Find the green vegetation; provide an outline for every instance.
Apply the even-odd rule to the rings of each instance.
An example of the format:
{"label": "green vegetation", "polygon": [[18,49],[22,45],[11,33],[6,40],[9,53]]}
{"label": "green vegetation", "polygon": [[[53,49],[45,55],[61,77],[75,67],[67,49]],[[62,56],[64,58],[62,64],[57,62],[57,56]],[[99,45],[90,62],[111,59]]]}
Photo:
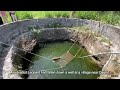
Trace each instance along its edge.
{"label": "green vegetation", "polygon": [[67,11],[17,11],[16,14],[18,18],[19,19],[23,20],[24,19],[29,19],[36,18],[34,19],[41,18],[58,18],[63,17],[68,18],[69,16],[69,12]]}
{"label": "green vegetation", "polygon": [[19,12],[20,11],[16,12],[16,14],[17,18],[21,20],[28,19],[33,19],[33,17],[32,13],[31,13],[27,11],[23,11]]}
{"label": "green vegetation", "polygon": [[[87,19],[91,20],[89,19],[100,21],[111,24],[115,25],[119,25],[120,23],[120,12],[118,11],[76,11],[75,15],[73,16],[76,18]],[[71,14],[71,11],[16,11],[17,18],[20,20],[30,19],[47,18],[69,18]],[[11,21],[10,16],[8,14],[8,19],[10,23]]]}

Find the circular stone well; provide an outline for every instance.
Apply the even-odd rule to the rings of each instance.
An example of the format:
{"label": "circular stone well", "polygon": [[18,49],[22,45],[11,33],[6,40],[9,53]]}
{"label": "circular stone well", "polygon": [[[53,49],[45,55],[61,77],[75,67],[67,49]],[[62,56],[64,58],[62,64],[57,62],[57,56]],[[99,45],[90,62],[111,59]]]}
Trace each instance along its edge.
{"label": "circular stone well", "polygon": [[[72,19],[59,18],[55,19],[37,19],[21,21],[0,26],[0,74],[0,78],[7,79],[11,79],[34,78],[30,76],[22,73],[26,73],[23,71],[28,71],[30,70],[29,66],[30,62],[34,62],[32,60],[33,57],[38,55],[36,51],[41,50],[45,47],[46,43],[48,46],[50,42],[51,43],[59,42],[63,43],[67,41],[74,44],[75,40],[78,46],[79,44],[79,47],[86,48],[85,49],[87,53],[86,55],[100,53],[104,52],[119,51],[119,41],[116,42],[116,38],[118,41],[120,37],[119,34],[119,28],[117,28],[113,26],[101,23],[97,21],[81,19]],[[110,54],[105,54],[103,55],[93,55],[92,57],[88,57],[101,68],[105,68],[106,62],[109,60]],[[84,26],[90,28],[90,30],[85,29],[85,31],[83,30],[76,29],[76,27],[81,27]],[[18,69],[19,70],[21,71],[19,73]],[[40,75],[39,77],[36,78],[40,78]],[[66,66],[68,65],[67,63]]]}
{"label": "circular stone well", "polygon": [[[86,67],[88,69],[82,69],[81,71],[80,67],[83,67],[84,65],[80,65],[79,62],[82,59],[77,59],[81,53],[82,55],[83,53],[84,47],[82,50],[82,46],[83,46],[80,42],[78,37],[80,36],[80,35],[73,30],[66,29],[60,28],[56,28],[52,29],[41,29],[40,32],[36,32],[36,31],[26,33],[22,35],[15,40],[14,45],[11,49],[11,50],[13,53],[8,54],[8,56],[12,56],[11,58],[13,62],[12,65],[14,66],[11,69],[9,68],[10,71],[16,72],[19,70],[23,70],[19,72],[28,71],[30,72],[29,65],[30,64],[36,64],[30,59],[35,56],[35,57],[39,57],[38,59],[38,61],[41,56],[44,61],[44,62],[39,63],[40,67],[38,72],[38,69],[37,70],[33,69],[32,70],[33,73],[37,73],[39,74],[34,74],[38,76],[40,74],[39,71],[46,70],[49,69],[53,69],[55,72],[54,68],[58,68],[58,71],[60,66],[63,71],[64,68],[70,67],[69,68],[69,72],[75,70],[75,68],[77,72],[82,72],[82,70],[86,70],[92,71],[93,70],[94,72],[100,70],[98,66],[94,63],[91,61],[88,61],[91,59],[89,58],[84,59],[87,63],[89,62],[88,67],[87,65],[85,65]],[[76,41],[76,46],[78,42],[78,45],[75,49],[75,45],[72,49],[75,50],[71,52],[71,56],[72,54],[74,56],[81,47],[81,52],[73,59],[70,60],[70,62],[66,63],[67,62],[62,62],[62,64],[64,64],[66,65],[61,67],[61,66],[61,64],[60,65],[55,62],[51,59],[59,55],[65,54],[67,52],[67,48],[68,46],[68,51],[74,43],[72,43]],[[62,43],[64,42],[67,41],[71,42],[71,45],[69,45],[64,49],[65,45],[58,49],[58,50],[54,51],[55,48],[52,47],[50,48],[47,49],[46,52],[47,55],[43,55],[37,56],[39,55],[35,53],[41,48],[40,53],[42,53],[42,48],[44,48],[46,44],[53,43],[53,45],[57,42]],[[71,77],[72,78],[89,78],[84,75],[86,77],[80,77],[80,74],[77,75],[77,77],[75,76]],[[25,74],[19,74],[23,77],[21,78],[26,78],[30,75]],[[51,58],[52,53],[58,53],[60,51],[59,49],[61,49],[63,53],[58,54],[54,54]],[[54,50],[47,54],[47,52],[49,52],[51,48]],[[57,79],[65,77],[67,75],[59,77]],[[45,62],[46,58],[51,60]],[[8,73],[4,73],[5,78],[6,77]],[[11,77],[16,74],[11,73]],[[46,65],[45,67],[46,63],[50,63],[47,66]],[[95,74],[95,77],[91,77],[91,74],[90,76],[91,78],[95,78],[96,76]],[[70,63],[72,63],[72,64],[72,65],[69,66],[69,63]],[[66,78],[70,78],[68,73],[68,76]],[[87,51],[86,50],[86,54],[83,55],[87,55]],[[69,55],[66,57],[69,58]],[[91,66],[93,67],[95,68],[91,68]],[[52,77],[53,79],[56,77]],[[18,77],[17,73],[16,76]],[[71,61],[73,60],[73,63]],[[17,69],[17,71],[14,70]],[[28,77],[30,78],[32,76]],[[33,75],[32,78],[34,77],[35,78]],[[49,56],[50,56],[50,57],[46,57]],[[78,67],[73,67],[76,66]],[[9,72],[9,71],[5,71],[8,72]],[[45,77],[43,78],[46,79]],[[49,78],[51,77],[46,77]],[[67,43],[65,44],[67,45]],[[83,63],[85,64],[85,62]],[[44,76],[46,75],[42,75]],[[42,68],[43,67],[45,68]],[[71,69],[70,68],[71,66]]]}

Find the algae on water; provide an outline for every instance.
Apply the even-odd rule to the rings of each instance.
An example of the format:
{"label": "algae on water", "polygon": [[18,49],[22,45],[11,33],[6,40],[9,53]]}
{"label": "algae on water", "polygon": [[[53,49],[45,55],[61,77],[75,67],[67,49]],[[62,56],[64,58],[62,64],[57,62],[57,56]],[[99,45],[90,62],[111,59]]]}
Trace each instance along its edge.
{"label": "algae on water", "polygon": [[[80,54],[82,55],[80,56],[84,56],[88,54],[85,50],[83,53],[80,53],[82,52],[83,49],[81,47],[81,50],[76,57],[65,66],[66,67],[60,68],[59,64],[58,64],[54,62],[53,62],[52,58],[56,56],[58,57],[62,55],[67,52],[67,51],[71,46],[74,43],[68,42],[57,42],[55,43],[51,43],[47,44],[44,48],[40,49],[38,53],[37,54],[45,57],[39,57],[37,56],[33,57],[34,64],[31,64],[30,69],[29,67],[29,71],[33,71],[38,72],[43,71],[40,75],[39,73],[37,74],[30,74],[28,78],[36,78],[43,79],[41,78],[46,79],[90,79],[88,78],[94,79],[98,77],[100,75],[96,74],[92,74],[88,75],[84,74],[85,75],[78,73],[79,74],[74,74],[74,72],[91,71],[91,72],[93,71],[97,72],[101,69],[94,63],[93,64],[90,58],[86,58],[82,59],[78,58]],[[70,51],[71,54],[74,55],[75,55],[77,51],[80,47],[78,44],[75,44],[75,45]]]}

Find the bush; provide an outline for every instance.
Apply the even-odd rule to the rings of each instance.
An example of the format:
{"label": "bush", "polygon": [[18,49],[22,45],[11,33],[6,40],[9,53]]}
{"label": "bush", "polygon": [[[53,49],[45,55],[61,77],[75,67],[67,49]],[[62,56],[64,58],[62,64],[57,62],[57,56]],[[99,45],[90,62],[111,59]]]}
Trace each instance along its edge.
{"label": "bush", "polygon": [[[89,19],[100,21],[111,24],[116,25],[116,24],[119,25],[120,23],[120,11],[76,11],[75,16],[75,18],[87,19],[91,20]],[[70,16],[70,12],[72,11],[17,11],[16,14],[18,18],[18,19],[22,20],[26,19],[41,18],[61,18],[59,17],[69,18]]]}
{"label": "bush", "polygon": [[26,12],[22,11],[19,11],[21,12],[17,12],[16,15],[19,20],[29,19],[33,19],[33,17],[31,13],[24,11]]}
{"label": "bush", "polygon": [[76,16],[77,18],[86,19],[91,19],[95,20],[99,18],[99,13],[96,12],[98,11],[78,11],[77,13],[76,11]]}
{"label": "bush", "polygon": [[101,21],[103,21],[107,23],[115,25],[115,24],[119,24],[120,22],[119,23],[120,17],[119,15],[115,15],[115,13],[114,12],[110,12],[108,13],[107,13],[101,16]]}
{"label": "bush", "polygon": [[47,13],[46,12],[45,17],[49,18],[53,18],[55,16],[51,15],[53,14]]}

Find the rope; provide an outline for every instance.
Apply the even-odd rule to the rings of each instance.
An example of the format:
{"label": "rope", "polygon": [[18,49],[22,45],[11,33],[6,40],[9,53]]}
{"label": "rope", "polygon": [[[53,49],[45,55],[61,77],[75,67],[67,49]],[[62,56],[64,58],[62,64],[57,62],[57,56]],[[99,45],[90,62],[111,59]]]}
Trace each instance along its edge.
{"label": "rope", "polygon": [[67,51],[68,52],[71,50],[77,41],[75,41],[72,45]]}
{"label": "rope", "polygon": [[90,55],[83,56],[81,57],[77,57],[80,58],[90,57],[94,56],[106,54],[120,54],[120,52],[104,52],[102,53],[98,53]]}
{"label": "rope", "polygon": [[[83,52],[85,49],[84,47],[79,57],[77,58],[81,58],[81,56]],[[90,33],[86,39],[88,39],[91,35],[93,33]],[[85,39],[84,42],[85,44]]]}
{"label": "rope", "polygon": [[76,57],[79,52],[80,52],[81,48],[79,48],[79,49],[75,55],[74,57]]}
{"label": "rope", "polygon": [[[35,63],[30,60],[18,54],[13,52],[13,53],[21,58],[22,58],[34,64]],[[54,70],[62,68],[63,67],[57,67],[59,68],[48,69],[44,69],[44,71],[50,70]],[[25,70],[27,70],[26,68]],[[7,44],[6,43],[6,45],[7,45]],[[2,47],[3,47],[3,46],[2,45]],[[33,69],[33,68],[32,67],[32,69]],[[35,69],[34,70],[35,72]]]}
{"label": "rope", "polygon": [[[32,54],[32,55],[44,58],[50,60],[50,58],[47,58],[41,55],[36,54],[31,52],[26,52],[31,54]],[[0,43],[1,43],[8,46],[8,47],[12,47],[10,45],[0,41]],[[22,49],[18,48],[15,46],[13,47],[21,51],[25,51]]]}
{"label": "rope", "polygon": [[79,57],[78,57],[79,59],[85,49],[83,49],[82,52],[81,52]]}

